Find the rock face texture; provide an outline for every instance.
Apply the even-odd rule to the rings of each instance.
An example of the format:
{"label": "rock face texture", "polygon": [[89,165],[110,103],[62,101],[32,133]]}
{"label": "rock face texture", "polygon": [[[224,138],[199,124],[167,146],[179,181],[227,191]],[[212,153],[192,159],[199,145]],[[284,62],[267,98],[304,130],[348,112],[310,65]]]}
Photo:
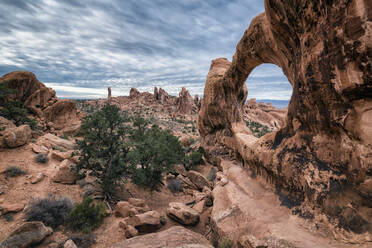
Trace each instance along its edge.
{"label": "rock face texture", "polygon": [[180,226],[175,226],[166,230],[159,232],[140,236],[129,239],[111,247],[112,248],[164,248],[162,247],[173,248],[189,247],[196,248],[212,248],[208,241],[200,234],[191,231],[187,229]]}
{"label": "rock face texture", "polygon": [[260,102],[258,104],[254,98],[247,101],[243,107],[243,121],[251,121],[259,123],[272,129],[277,130],[285,124],[285,120],[287,113],[287,109],[278,109],[269,103],[267,104]]}
{"label": "rock face texture", "polygon": [[[10,89],[14,89],[15,93],[7,98],[5,101],[18,101],[23,102],[26,108],[33,113],[40,124],[44,125],[45,129],[47,123],[52,123],[55,130],[62,130],[68,125],[69,127],[81,124],[80,121],[75,103],[69,100],[58,100],[56,96],[55,91],[50,88],[47,88],[44,84],[39,81],[33,73],[24,71],[15,71],[5,75],[0,78],[0,83],[5,83]],[[1,101],[0,106],[3,104]]]}
{"label": "rock face texture", "polygon": [[[208,150],[218,141],[237,151],[248,166],[268,179],[289,196],[296,205],[309,206],[310,211],[324,213],[341,228],[359,235],[360,240],[370,239],[370,235],[362,235],[372,231],[371,184],[372,172],[372,2],[364,0],[318,1],[285,1],[265,0],[265,12],[254,18],[237,46],[236,52],[231,63],[225,59],[213,60],[207,77],[202,106],[199,113],[198,128],[203,140],[204,147]],[[261,63],[270,63],[280,66],[293,87],[293,91],[286,120],[281,129],[260,139],[254,139],[242,121],[243,105],[247,95],[245,82],[251,71]]]}

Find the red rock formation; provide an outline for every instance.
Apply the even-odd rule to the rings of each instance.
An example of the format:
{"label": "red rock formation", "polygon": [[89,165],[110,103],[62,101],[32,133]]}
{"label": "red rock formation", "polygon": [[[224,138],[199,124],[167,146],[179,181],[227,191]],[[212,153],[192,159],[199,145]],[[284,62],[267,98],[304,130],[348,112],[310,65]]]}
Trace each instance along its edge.
{"label": "red rock formation", "polygon": [[187,90],[183,87],[182,87],[181,91],[179,94],[179,96],[176,102],[177,106],[177,112],[181,114],[192,114],[193,112],[193,107],[194,101],[193,99]]}
{"label": "red rock formation", "polygon": [[[225,59],[214,60],[207,78],[202,107],[199,113],[198,127],[206,149],[218,140],[223,142],[239,152],[248,165],[259,173],[266,176],[281,189],[296,199],[296,203],[313,208],[315,213],[321,211],[345,229],[360,234],[372,231],[372,211],[371,207],[372,185],[372,64],[372,2],[364,0],[318,1],[312,0],[290,1],[265,0],[265,12],[254,18],[237,46],[236,52],[231,63]],[[259,140],[253,139],[242,121],[242,107],[246,97],[245,81],[252,70],[262,63],[270,63],[280,66],[293,87],[293,91],[285,124],[279,131],[265,136]]]}
{"label": "red rock formation", "polygon": [[75,103],[70,100],[58,100],[56,96],[55,91],[50,88],[47,88],[44,84],[39,81],[33,73],[24,71],[15,71],[5,75],[0,78],[0,83],[5,83],[10,89],[14,89],[15,93],[7,97],[6,101],[20,101],[24,103],[25,107],[29,109],[38,119],[40,124],[44,126],[48,123],[53,122],[53,128],[57,130],[61,130],[68,126],[80,125],[80,118],[78,117],[77,110]]}

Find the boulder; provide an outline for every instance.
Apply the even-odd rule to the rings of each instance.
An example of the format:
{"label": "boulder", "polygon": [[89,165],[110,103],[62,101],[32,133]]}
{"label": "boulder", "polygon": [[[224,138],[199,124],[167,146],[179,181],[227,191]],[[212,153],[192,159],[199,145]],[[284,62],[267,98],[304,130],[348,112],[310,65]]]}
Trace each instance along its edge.
{"label": "boulder", "polygon": [[50,148],[62,150],[74,150],[76,146],[74,143],[66,139],[64,139],[50,133],[48,133],[38,139],[37,144],[42,145],[48,148]]}
{"label": "boulder", "polygon": [[130,214],[132,207],[128,202],[124,201],[119,201],[116,206],[114,211],[114,215],[117,217],[122,217],[124,218],[130,216]]}
{"label": "boulder", "polygon": [[146,233],[153,232],[157,230],[161,227],[160,218],[160,214],[156,211],[149,211],[144,213],[135,215],[136,216],[131,217],[126,221],[128,225],[132,225],[134,227],[141,233]]}
{"label": "boulder", "polygon": [[46,227],[42,222],[27,222],[15,230],[4,240],[0,244],[0,248],[26,248],[39,243],[46,237],[50,235],[54,231],[50,227]]}
{"label": "boulder", "polygon": [[37,175],[32,177],[31,182],[33,184],[35,184],[42,181],[44,179],[45,175],[41,172],[40,172],[38,173],[37,174]]}
{"label": "boulder", "polygon": [[55,174],[52,179],[52,181],[56,183],[67,184],[74,184],[77,179],[76,175],[71,171],[72,165],[72,163],[68,160],[67,159],[60,163],[58,170]]}
{"label": "boulder", "polygon": [[169,203],[169,206],[166,211],[167,215],[174,220],[184,225],[196,225],[199,221],[200,217],[198,212],[182,203],[174,202]]}
{"label": "boulder", "polygon": [[205,177],[200,173],[196,171],[190,170],[187,174],[187,176],[194,185],[196,185],[199,190],[201,190],[205,187],[210,187],[210,184],[207,178]]}
{"label": "boulder", "polygon": [[163,247],[172,248],[179,248],[183,247],[194,248],[214,248],[209,242],[203,235],[199,234],[187,229],[180,226],[175,226],[160,232],[143,235],[136,237],[128,239],[115,245],[111,246],[111,248],[165,248]]}
{"label": "boulder", "polygon": [[3,141],[7,147],[12,148],[18,147],[26,144],[30,141],[31,137],[31,130],[29,126],[27,125],[20,125],[22,126],[12,128],[7,130],[3,132]]}

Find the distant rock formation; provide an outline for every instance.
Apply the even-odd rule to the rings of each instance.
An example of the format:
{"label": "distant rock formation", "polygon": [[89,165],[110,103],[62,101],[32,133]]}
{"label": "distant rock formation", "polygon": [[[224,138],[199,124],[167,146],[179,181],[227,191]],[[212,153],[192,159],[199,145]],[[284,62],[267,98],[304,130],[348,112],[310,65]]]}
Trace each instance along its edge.
{"label": "distant rock formation", "polygon": [[194,109],[193,110],[194,101],[190,94],[186,89],[187,88],[182,87],[181,91],[179,94],[179,96],[176,101],[177,107],[177,112],[181,114],[192,114]]}
{"label": "distant rock formation", "polygon": [[[205,149],[211,149],[219,141],[229,146],[240,154],[248,166],[261,175],[265,176],[283,192],[287,193],[293,201],[314,213],[323,212],[345,230],[360,234],[372,231],[371,207],[372,185],[372,65],[372,1],[360,0],[325,1],[277,1],[265,0],[265,12],[254,18],[237,46],[236,52],[231,63],[226,59],[217,59],[213,61],[206,81],[203,103],[199,113],[198,126]],[[270,63],[280,66],[291,84],[293,91],[286,120],[281,129],[258,140],[253,137],[243,123],[244,103],[247,93],[245,81],[253,69],[263,63]],[[355,240],[366,240],[365,235],[355,236]]]}
{"label": "distant rock formation", "polygon": [[170,97],[166,91],[161,88],[159,88],[159,92],[156,86],[154,89],[154,97],[159,103],[164,104],[169,102],[170,98]]}
{"label": "distant rock formation", "polygon": [[131,98],[135,98],[139,96],[140,94],[140,92],[135,88],[131,88],[130,91],[129,97]]}
{"label": "distant rock formation", "polygon": [[15,90],[15,93],[7,97],[4,101],[18,101],[23,102],[26,108],[34,114],[39,124],[46,128],[48,123],[56,130],[66,131],[73,132],[72,128],[78,128],[80,125],[80,120],[78,112],[74,102],[70,100],[58,100],[55,92],[52,88],[47,88],[44,84],[39,81],[33,73],[24,71],[17,71],[6,74],[0,78],[0,83],[6,84],[8,88]]}
{"label": "distant rock formation", "polygon": [[287,113],[287,109],[278,109],[274,107],[270,102],[266,104],[262,102],[258,103],[257,104],[256,99],[250,99],[244,104],[243,109],[243,121],[251,121],[259,123],[272,129],[277,130],[284,125]]}
{"label": "distant rock formation", "polygon": [[108,95],[107,100],[110,105],[111,103],[111,96],[112,98],[111,91],[111,87],[108,87]]}

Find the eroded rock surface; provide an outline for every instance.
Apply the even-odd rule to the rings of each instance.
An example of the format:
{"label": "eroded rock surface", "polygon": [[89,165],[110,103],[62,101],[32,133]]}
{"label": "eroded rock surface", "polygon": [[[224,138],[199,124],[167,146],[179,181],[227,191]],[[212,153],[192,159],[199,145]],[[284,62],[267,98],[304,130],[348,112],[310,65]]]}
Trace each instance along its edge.
{"label": "eroded rock surface", "polygon": [[[202,106],[199,113],[198,128],[203,140],[204,149],[211,150],[218,141],[238,152],[248,166],[257,173],[266,177],[294,204],[310,209],[314,214],[324,213],[338,226],[355,234],[354,239],[363,242],[371,240],[372,224],[372,212],[370,197],[372,188],[365,187],[371,179],[372,161],[372,39],[372,2],[367,0],[317,1],[273,1],[265,0],[265,12],[254,18],[238,44],[232,63],[225,59],[217,59],[213,61],[206,81]],[[257,139],[253,137],[242,121],[244,102],[247,96],[246,79],[253,69],[263,63],[270,63],[280,66],[291,84],[293,91],[285,123],[279,131]]]}
{"label": "eroded rock surface", "polygon": [[180,226],[175,226],[166,230],[159,232],[140,236],[129,239],[111,247],[112,248],[161,248],[165,247],[170,248],[192,247],[193,248],[212,248],[209,242],[200,234],[191,231],[187,229]]}

